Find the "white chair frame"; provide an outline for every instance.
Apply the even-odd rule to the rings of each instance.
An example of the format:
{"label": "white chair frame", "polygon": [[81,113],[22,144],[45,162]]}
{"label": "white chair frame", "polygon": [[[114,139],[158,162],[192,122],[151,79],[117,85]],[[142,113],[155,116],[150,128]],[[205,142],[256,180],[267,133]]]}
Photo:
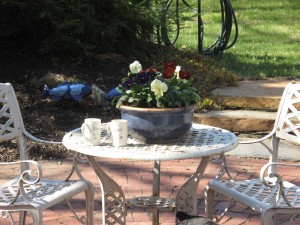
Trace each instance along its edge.
{"label": "white chair frame", "polygon": [[[61,144],[61,142],[55,142],[43,140],[35,137],[26,131],[17,99],[12,85],[8,83],[0,83],[0,143],[6,141],[16,139],[18,142],[18,148],[20,156],[20,161],[14,162],[0,162],[1,167],[14,164],[20,164],[20,175],[17,177],[3,184],[0,183],[0,217],[9,218],[12,224],[16,224],[11,213],[14,212],[19,212],[19,224],[24,225],[27,213],[31,214],[34,225],[43,225],[43,216],[42,211],[59,203],[65,200],[73,213],[80,222],[90,225],[93,224],[94,196],[94,189],[92,183],[86,180],[81,174],[78,167],[77,162],[80,161],[78,157],[74,157],[72,168],[65,180],[47,180],[42,178],[42,168],[38,162],[28,159],[29,151],[36,143],[53,144]],[[70,198],[84,191],[86,199],[86,216],[79,218],[74,211],[70,202]],[[78,176],[80,180],[69,180],[74,171]],[[28,140],[34,143],[29,145]],[[36,176],[32,176],[33,172]]]}
{"label": "white chair frame", "polygon": [[[232,200],[248,206],[261,214],[261,225],[278,224],[278,214],[283,213],[292,214],[288,224],[300,224],[300,187],[282,179],[282,174],[277,173],[278,166],[299,167],[300,164],[280,163],[278,159],[279,144],[280,140],[285,140],[299,144],[300,142],[300,84],[291,83],[286,86],[281,99],[273,129],[268,135],[258,140],[239,143],[244,144],[260,143],[270,151],[269,162],[261,168],[259,179],[234,181],[228,170],[225,157],[219,174],[216,178],[209,182],[205,190],[205,206],[206,216],[211,219],[213,218],[213,205],[215,192],[219,193],[231,199],[229,206]],[[272,137],[271,147],[267,146],[263,141]],[[222,180],[222,176],[227,173],[230,179],[228,180]],[[227,207],[221,216],[221,218],[228,209]],[[216,219],[218,221],[222,218]]]}

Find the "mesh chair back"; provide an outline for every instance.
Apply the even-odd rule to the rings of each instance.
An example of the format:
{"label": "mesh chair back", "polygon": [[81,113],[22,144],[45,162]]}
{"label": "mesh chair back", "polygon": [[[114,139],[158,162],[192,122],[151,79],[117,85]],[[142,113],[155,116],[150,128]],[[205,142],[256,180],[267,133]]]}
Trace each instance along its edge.
{"label": "mesh chair back", "polygon": [[[19,158],[21,160],[28,160],[28,152],[26,139],[23,133],[24,129],[24,125],[16,95],[12,85],[8,83],[0,83],[0,143],[2,142],[11,140],[17,138],[18,142]],[[26,163],[21,163],[21,170],[24,171],[28,169],[29,165]]]}
{"label": "mesh chair back", "polygon": [[23,122],[20,111],[19,107],[13,87],[9,84],[6,84],[0,83],[0,142],[1,142],[13,139],[22,135],[23,126]]}
{"label": "mesh chair back", "polygon": [[300,144],[300,84],[294,84],[292,83],[287,85],[282,96],[275,123],[276,135],[278,138],[290,141],[296,143]]}

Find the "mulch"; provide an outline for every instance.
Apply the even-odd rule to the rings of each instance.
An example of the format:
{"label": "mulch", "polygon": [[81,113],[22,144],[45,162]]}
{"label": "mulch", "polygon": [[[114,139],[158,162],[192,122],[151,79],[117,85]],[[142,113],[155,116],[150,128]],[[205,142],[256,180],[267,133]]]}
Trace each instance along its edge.
{"label": "mulch", "polygon": [[[9,53],[5,53],[0,58],[0,83],[8,82],[13,84],[20,106],[25,126],[28,132],[39,138],[55,141],[61,141],[65,133],[80,126],[86,117],[95,117],[100,118],[105,122],[120,116],[119,110],[109,104],[105,106],[97,105],[90,95],[79,102],[74,100],[62,100],[55,103],[51,97],[46,99],[42,99],[44,83],[53,88],[67,79],[71,82],[80,81],[89,84],[94,84],[103,90],[107,91],[116,86],[127,70],[128,63],[118,55],[105,58],[104,56],[100,57],[82,59],[78,61],[58,62],[51,62],[42,59]],[[62,146],[39,144],[30,150],[30,158],[41,159],[55,159],[68,157],[72,154]],[[18,159],[17,147],[15,141],[0,144],[0,161],[14,161]],[[113,57],[118,57],[115,61]]]}

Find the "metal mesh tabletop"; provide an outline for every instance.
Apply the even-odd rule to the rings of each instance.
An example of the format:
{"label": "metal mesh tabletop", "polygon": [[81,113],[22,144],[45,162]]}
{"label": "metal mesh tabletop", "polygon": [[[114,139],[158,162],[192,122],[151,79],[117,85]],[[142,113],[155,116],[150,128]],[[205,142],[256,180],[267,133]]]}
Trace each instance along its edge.
{"label": "metal mesh tabletop", "polygon": [[63,139],[63,144],[69,149],[86,155],[111,158],[135,160],[173,160],[202,157],[220,154],[233,149],[238,145],[238,139],[234,134],[226,130],[214,127],[198,124],[194,124],[184,138],[175,142],[163,144],[144,144],[130,138],[128,140],[128,145],[124,147],[116,147],[112,146],[110,137],[108,135],[106,129],[107,123],[102,123],[102,136],[101,143],[95,146],[87,145],[82,136],[80,129],[76,129],[66,134]]}

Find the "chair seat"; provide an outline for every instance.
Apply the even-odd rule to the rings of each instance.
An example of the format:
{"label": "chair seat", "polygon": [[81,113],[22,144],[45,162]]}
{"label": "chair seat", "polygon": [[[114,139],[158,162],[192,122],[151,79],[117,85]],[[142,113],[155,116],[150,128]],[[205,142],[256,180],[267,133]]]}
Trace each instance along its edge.
{"label": "chair seat", "polygon": [[[31,208],[30,205],[35,208],[40,209],[45,209],[54,205],[62,201],[62,200],[80,193],[89,188],[87,181],[79,180],[75,181],[70,180],[66,181],[41,179],[37,184],[29,185],[25,187],[27,195],[30,199],[30,204],[26,201],[22,195],[20,195],[16,202],[11,206],[11,210],[15,210],[17,208],[22,206],[27,205]],[[7,204],[13,199],[17,192],[18,187],[18,183],[19,177],[16,178],[0,186],[0,210],[2,205],[6,205],[4,210],[9,210]],[[31,178],[30,181],[34,181],[34,178]]]}
{"label": "chair seat", "polygon": [[[222,181],[215,179],[208,183],[209,188],[226,196],[231,196],[235,201],[242,202],[247,202],[247,205],[259,212],[263,212],[267,209],[274,207],[276,205],[277,208],[290,208],[281,196],[279,200],[276,204],[276,196],[278,188],[277,185],[271,188],[266,186],[261,183],[259,179],[248,180],[231,182],[232,181]],[[291,205],[296,208],[300,206],[300,187],[286,181],[283,182],[284,188],[284,192]]]}
{"label": "chair seat", "polygon": [[[66,201],[70,209],[75,215],[75,216],[81,223],[83,219],[77,216],[69,200],[75,195],[83,192],[85,196],[86,208],[85,222],[89,225],[93,225],[94,197],[94,189],[92,184],[83,178],[78,167],[77,163],[83,161],[74,156],[72,166],[66,175],[68,178],[75,174],[81,179],[77,181],[66,181],[44,180],[42,176],[43,172],[41,165],[37,162],[28,158],[31,149],[38,144],[57,145],[62,143],[37,138],[28,132],[25,128],[17,98],[11,83],[0,83],[0,142],[13,141],[17,143],[17,148],[20,159],[14,162],[0,162],[1,166],[16,164],[20,166],[19,174],[20,176],[0,186],[0,216],[5,215],[14,225],[15,222],[11,212],[19,212],[19,224],[25,224],[27,212],[31,214],[32,220],[34,225],[43,225],[43,210],[63,201]],[[30,174],[35,174],[38,178],[31,177]]]}

